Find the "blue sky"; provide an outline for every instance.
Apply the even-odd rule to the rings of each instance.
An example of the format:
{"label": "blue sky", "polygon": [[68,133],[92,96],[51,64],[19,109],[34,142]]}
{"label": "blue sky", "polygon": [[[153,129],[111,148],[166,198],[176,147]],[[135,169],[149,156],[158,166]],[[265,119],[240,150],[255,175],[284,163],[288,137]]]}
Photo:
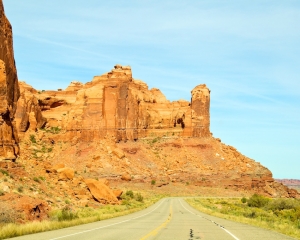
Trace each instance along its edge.
{"label": "blue sky", "polygon": [[92,77],[110,71],[116,63],[132,66],[133,77],[145,81],[150,87],[157,87],[171,100],[185,99],[190,101],[190,92],[196,85],[204,83],[211,89],[211,131],[225,143],[236,147],[240,152],[261,163],[272,171],[275,178],[300,178],[300,159],[299,155],[300,127],[300,0],[256,0],[246,1],[200,0],[172,1],[142,0],[128,1],[38,0],[3,0],[6,14],[13,26],[15,57],[20,81],[24,80],[38,90],[64,88],[73,80],[84,82],[90,81]]}

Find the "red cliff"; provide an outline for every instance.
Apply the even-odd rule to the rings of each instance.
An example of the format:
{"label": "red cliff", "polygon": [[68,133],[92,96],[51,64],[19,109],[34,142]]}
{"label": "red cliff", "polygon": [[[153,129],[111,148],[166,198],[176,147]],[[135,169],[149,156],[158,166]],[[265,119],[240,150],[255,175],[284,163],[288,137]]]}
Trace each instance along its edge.
{"label": "red cliff", "polygon": [[13,48],[12,28],[5,15],[2,0],[0,0],[0,159],[15,159],[18,152],[18,138],[14,122],[14,116],[16,109],[17,105],[17,101],[19,97],[19,91],[16,67],[15,64]]}

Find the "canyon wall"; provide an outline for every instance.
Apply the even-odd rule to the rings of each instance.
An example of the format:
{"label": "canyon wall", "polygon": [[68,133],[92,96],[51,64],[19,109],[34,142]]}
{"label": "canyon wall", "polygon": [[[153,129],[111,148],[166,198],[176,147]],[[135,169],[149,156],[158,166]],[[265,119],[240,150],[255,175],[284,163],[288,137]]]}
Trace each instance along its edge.
{"label": "canyon wall", "polygon": [[43,117],[41,109],[39,105],[39,101],[38,100],[35,96],[34,94],[37,94],[37,91],[30,86],[25,83],[26,82],[19,82],[20,92],[20,97],[17,103],[17,109],[15,115],[15,120],[20,139],[22,139],[25,132],[29,130],[34,131],[42,127],[46,124],[46,119]]}
{"label": "canyon wall", "polygon": [[15,126],[14,120],[14,116],[16,109],[17,105],[17,101],[19,97],[19,91],[16,67],[15,64],[13,49],[12,28],[10,24],[5,15],[2,0],[0,0],[0,159],[15,159],[18,152],[18,138]]}
{"label": "canyon wall", "polygon": [[115,138],[116,142],[130,140],[136,140],[140,138],[171,137],[177,136],[190,137],[210,137],[211,135],[209,128],[210,124],[210,117],[209,113],[210,101],[210,90],[204,85],[200,85],[194,88],[192,92],[191,102],[183,100],[171,102],[166,99],[159,89],[154,88],[149,90],[147,84],[139,80],[133,79],[131,69],[129,66],[116,65],[113,70],[103,75],[94,77],[92,81],[84,85],[78,82],[72,82],[68,88],[64,91],[42,91],[35,95],[39,100],[40,106],[43,111],[43,115],[48,119],[48,126],[53,127],[59,127],[66,131],[65,137],[69,139],[77,138],[86,141],[101,139],[105,137]]}
{"label": "canyon wall", "polygon": [[272,197],[299,197],[299,193],[295,190],[286,187],[279,183],[275,182],[270,171],[259,163],[242,155],[234,148],[221,143],[220,139],[212,138],[210,131],[210,91],[204,84],[196,86],[191,92],[191,102],[183,100],[171,102],[166,99],[159,89],[149,89],[146,83],[133,79],[130,67],[116,65],[112,71],[103,75],[94,77],[92,81],[85,84],[73,81],[66,90],[52,91],[37,91],[24,82],[19,82],[21,93],[17,106],[16,121],[20,138],[24,140],[21,144],[22,152],[20,158],[28,160],[33,158],[38,160],[49,161],[54,164],[67,163],[74,169],[89,169],[91,175],[95,177],[104,176],[113,179],[126,173],[134,178],[134,182],[150,182],[154,179],[160,184],[182,182],[201,187],[230,188],[238,191],[253,192]]}

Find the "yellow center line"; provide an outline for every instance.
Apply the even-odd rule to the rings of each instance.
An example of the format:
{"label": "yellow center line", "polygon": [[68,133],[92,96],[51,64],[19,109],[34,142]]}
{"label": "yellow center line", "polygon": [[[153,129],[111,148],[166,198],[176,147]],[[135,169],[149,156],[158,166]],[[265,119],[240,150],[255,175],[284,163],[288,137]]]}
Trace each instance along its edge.
{"label": "yellow center line", "polygon": [[172,205],[170,205],[170,212],[168,217],[166,221],[161,224],[161,225],[156,228],[140,239],[140,240],[144,240],[150,237],[151,236],[155,236],[159,231],[160,230],[165,227],[166,227],[167,224],[171,221],[172,217]]}

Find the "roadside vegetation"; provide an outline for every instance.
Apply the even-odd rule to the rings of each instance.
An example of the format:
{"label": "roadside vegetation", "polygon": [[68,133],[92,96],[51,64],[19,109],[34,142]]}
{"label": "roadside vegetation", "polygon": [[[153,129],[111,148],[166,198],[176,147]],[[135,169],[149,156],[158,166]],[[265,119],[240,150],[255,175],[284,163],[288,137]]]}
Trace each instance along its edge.
{"label": "roadside vegetation", "polygon": [[208,214],[227,219],[260,227],[276,231],[286,235],[300,239],[300,199],[271,199],[255,194],[252,197],[239,199],[235,198],[199,198],[185,199],[189,204],[200,211]]}
{"label": "roadside vegetation", "polygon": [[147,193],[141,193],[128,190],[123,193],[121,197],[122,199],[119,205],[104,205],[101,207],[96,209],[88,206],[82,207],[75,210],[68,205],[66,205],[63,209],[50,211],[50,219],[45,221],[37,222],[30,222],[23,224],[15,223],[15,218],[11,215],[11,211],[0,207],[0,220],[5,217],[5,221],[0,221],[0,239],[4,239],[24,235],[47,231],[69,227],[77,225],[89,223],[125,215],[144,209],[155,203],[163,197],[163,195],[151,195]]}

